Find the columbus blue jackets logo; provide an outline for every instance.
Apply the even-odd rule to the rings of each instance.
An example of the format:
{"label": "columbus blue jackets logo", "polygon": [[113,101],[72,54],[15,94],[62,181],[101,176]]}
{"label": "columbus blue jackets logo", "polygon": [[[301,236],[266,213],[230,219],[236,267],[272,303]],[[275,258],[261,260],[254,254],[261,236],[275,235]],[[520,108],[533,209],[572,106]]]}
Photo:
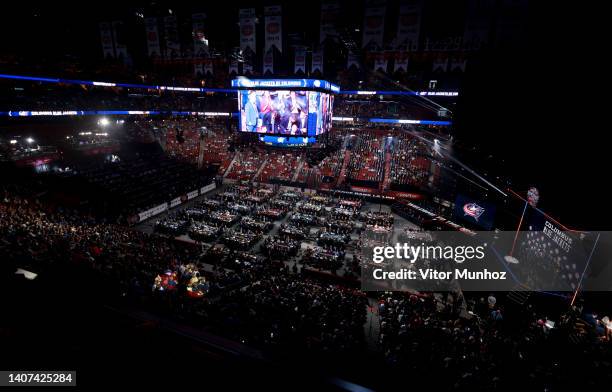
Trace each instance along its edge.
{"label": "columbus blue jackets logo", "polygon": [[485,209],[475,203],[468,203],[463,206],[463,209],[465,216],[469,216],[473,218],[477,222],[480,217],[485,211]]}

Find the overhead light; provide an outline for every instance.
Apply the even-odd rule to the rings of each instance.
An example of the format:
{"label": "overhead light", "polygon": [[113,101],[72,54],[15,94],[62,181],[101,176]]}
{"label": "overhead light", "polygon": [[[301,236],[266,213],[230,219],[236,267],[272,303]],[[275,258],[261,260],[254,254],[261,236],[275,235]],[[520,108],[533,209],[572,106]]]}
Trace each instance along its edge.
{"label": "overhead light", "polygon": [[17,142],[17,140],[13,139],[11,141],[10,139],[10,144],[16,144]]}
{"label": "overhead light", "polygon": [[32,143],[34,142],[34,139],[30,137],[29,136],[26,140],[26,142],[31,144]]}
{"label": "overhead light", "polygon": [[110,124],[110,121],[106,118],[101,118],[98,122],[98,124],[102,126],[106,126]]}
{"label": "overhead light", "polygon": [[35,273],[18,267],[15,273],[17,275],[23,275],[26,279],[31,280],[33,280],[39,275]]}

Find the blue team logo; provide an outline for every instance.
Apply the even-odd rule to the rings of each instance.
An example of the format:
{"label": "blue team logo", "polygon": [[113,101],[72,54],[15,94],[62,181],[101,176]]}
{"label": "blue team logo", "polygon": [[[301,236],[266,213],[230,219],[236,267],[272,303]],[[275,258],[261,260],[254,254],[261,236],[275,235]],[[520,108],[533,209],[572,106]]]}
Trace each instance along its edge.
{"label": "blue team logo", "polygon": [[475,203],[468,203],[463,206],[463,209],[465,216],[469,216],[473,218],[477,222],[480,217],[485,211],[485,209]]}

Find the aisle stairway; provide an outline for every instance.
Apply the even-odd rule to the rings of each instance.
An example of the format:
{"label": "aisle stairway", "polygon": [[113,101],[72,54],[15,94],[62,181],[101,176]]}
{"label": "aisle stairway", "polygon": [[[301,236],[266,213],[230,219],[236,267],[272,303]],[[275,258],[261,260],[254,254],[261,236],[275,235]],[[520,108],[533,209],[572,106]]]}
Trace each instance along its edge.
{"label": "aisle stairway", "polygon": [[205,149],[205,140],[204,138],[200,138],[199,148],[197,162],[197,166],[198,168],[202,168],[203,164],[204,153]]}
{"label": "aisle stairway", "polygon": [[297,179],[304,165],[305,161],[305,160],[300,158],[299,161],[297,168],[294,173],[291,179],[292,182],[295,182]]}
{"label": "aisle stairway", "polygon": [[383,181],[381,183],[380,192],[385,191],[389,189],[391,178],[391,160],[392,156],[390,152],[388,150],[385,154],[384,171],[383,177]]}
{"label": "aisle stairway", "polygon": [[269,158],[265,158],[263,162],[257,170],[253,177],[250,179],[257,182],[258,181],[261,174],[261,173],[266,166],[269,162],[270,160]]}
{"label": "aisle stairway", "polygon": [[351,156],[351,152],[349,150],[345,150],[344,152],[344,156],[343,161],[338,180],[337,181],[337,187],[341,186],[346,178],[347,171],[348,165],[350,161]]}
{"label": "aisle stairway", "polygon": [[232,160],[225,171],[223,175],[224,178],[228,177],[227,176],[231,171],[235,163],[240,157],[240,152],[236,152]]}
{"label": "aisle stairway", "polygon": [[518,285],[511,291],[507,294],[507,298],[511,301],[519,305],[523,306],[528,300],[531,294],[531,292],[530,291],[526,291],[525,288]]}
{"label": "aisle stairway", "polygon": [[379,341],[380,337],[380,318],[378,308],[378,302],[372,298],[368,298],[367,315],[367,319],[364,325],[364,330],[367,344],[369,348],[373,351],[379,351],[380,349]]}

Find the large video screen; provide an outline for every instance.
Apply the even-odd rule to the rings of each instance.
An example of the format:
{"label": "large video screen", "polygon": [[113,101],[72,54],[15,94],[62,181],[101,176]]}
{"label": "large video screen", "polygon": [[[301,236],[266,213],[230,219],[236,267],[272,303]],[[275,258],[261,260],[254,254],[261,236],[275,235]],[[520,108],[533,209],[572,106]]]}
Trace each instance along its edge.
{"label": "large video screen", "polygon": [[300,136],[316,136],[327,132],[331,125],[333,101],[333,95],[316,91],[274,90],[239,90],[238,94],[240,118],[240,131],[264,134]]}
{"label": "large video screen", "polygon": [[310,93],[309,119],[314,125],[310,126],[309,129],[314,129],[314,133],[311,135],[319,135],[328,131],[331,127],[333,102],[334,96],[330,94],[311,91]]}

